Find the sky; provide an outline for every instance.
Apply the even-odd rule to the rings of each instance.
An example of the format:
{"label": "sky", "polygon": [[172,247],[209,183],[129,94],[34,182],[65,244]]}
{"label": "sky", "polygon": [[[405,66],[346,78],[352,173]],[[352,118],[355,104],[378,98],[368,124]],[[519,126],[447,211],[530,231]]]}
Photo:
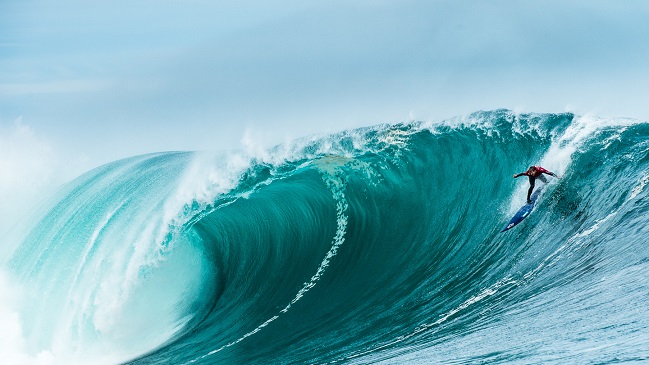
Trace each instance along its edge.
{"label": "sky", "polygon": [[[415,120],[436,121],[481,110],[505,108],[526,112],[570,112],[649,120],[649,104],[646,100],[649,81],[649,1],[509,1],[421,0],[272,1],[158,0],[125,1],[65,0],[4,0],[0,2],[0,171],[0,193],[16,186],[6,181],[45,180],[57,175],[68,178],[103,163],[145,153],[176,150],[228,150],[240,148],[243,140],[269,145],[315,133],[328,133],[356,127]],[[30,170],[22,176],[21,167]]]}

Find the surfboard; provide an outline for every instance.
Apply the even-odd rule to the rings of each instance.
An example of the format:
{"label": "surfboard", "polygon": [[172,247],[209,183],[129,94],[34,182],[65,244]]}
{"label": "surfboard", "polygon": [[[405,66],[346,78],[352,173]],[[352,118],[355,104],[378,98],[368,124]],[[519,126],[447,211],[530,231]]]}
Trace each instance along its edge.
{"label": "surfboard", "polygon": [[521,207],[502,230],[501,232],[507,231],[515,226],[525,219],[532,211],[540,194],[543,189],[543,185],[534,191],[531,195],[530,198],[531,203],[527,203]]}

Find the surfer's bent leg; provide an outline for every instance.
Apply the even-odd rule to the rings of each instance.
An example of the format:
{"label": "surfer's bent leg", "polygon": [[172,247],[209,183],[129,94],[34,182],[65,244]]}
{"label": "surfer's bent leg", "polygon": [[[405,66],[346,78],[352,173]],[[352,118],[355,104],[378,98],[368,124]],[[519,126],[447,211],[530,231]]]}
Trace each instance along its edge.
{"label": "surfer's bent leg", "polygon": [[530,176],[529,175],[529,179],[530,187],[528,191],[527,198],[527,200],[528,204],[531,200],[530,197],[534,188],[535,184],[535,178]]}

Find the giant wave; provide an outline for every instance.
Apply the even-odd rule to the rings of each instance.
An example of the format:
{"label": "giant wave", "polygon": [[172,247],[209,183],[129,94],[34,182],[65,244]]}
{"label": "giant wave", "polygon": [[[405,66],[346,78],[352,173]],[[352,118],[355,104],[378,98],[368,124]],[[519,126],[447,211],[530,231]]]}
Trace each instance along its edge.
{"label": "giant wave", "polygon": [[[222,153],[172,152],[138,156],[99,167],[70,182],[34,216],[21,244],[9,261],[9,270],[22,289],[21,328],[28,354],[17,358],[54,363],[202,364],[455,363],[609,363],[649,359],[649,316],[646,303],[649,284],[649,188],[649,123],[563,114],[521,114],[499,109],[437,123],[416,122],[351,130],[328,136],[309,137],[265,150]],[[531,217],[509,232],[498,233],[524,200],[528,182],[510,177],[537,163],[563,176],[551,181]]]}

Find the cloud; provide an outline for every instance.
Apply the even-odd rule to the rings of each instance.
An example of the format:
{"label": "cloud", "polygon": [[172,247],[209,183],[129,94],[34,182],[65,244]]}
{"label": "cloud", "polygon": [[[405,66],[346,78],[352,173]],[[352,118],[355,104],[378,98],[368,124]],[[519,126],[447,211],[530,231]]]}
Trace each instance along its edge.
{"label": "cloud", "polygon": [[2,323],[2,331],[0,331],[0,357],[4,363],[8,364],[23,365],[50,365],[54,363],[52,355],[46,351],[36,354],[29,354],[27,348],[22,327],[22,318],[19,310],[20,306],[19,304],[22,299],[21,290],[0,267],[0,323]]}

